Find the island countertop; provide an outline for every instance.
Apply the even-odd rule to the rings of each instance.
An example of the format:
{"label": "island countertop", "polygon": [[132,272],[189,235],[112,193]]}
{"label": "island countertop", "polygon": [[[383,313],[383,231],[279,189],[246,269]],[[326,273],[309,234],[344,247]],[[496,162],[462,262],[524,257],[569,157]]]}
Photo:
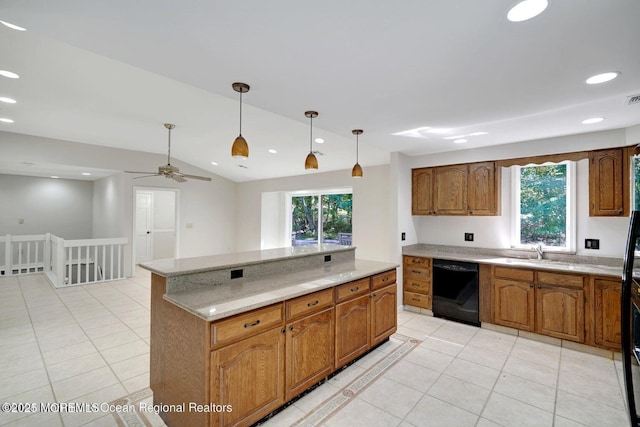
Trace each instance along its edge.
{"label": "island countertop", "polygon": [[342,263],[324,267],[269,276],[262,278],[242,280],[213,285],[197,284],[184,291],[164,295],[164,299],[186,310],[207,321],[212,321],[266,306],[293,298],[394,269],[400,265],[391,263],[356,259],[353,263]]}

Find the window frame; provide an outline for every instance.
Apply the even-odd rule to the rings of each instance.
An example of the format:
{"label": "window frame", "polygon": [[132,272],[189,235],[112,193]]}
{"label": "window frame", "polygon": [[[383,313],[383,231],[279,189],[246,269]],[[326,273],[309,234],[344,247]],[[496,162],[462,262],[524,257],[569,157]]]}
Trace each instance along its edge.
{"label": "window frame", "polygon": [[318,244],[321,244],[324,234],[322,216],[322,196],[326,195],[343,194],[352,194],[352,230],[353,228],[353,187],[343,187],[341,188],[320,189],[314,190],[302,190],[287,192],[285,200],[286,201],[285,212],[287,212],[285,229],[286,233],[285,239],[291,247],[292,221],[291,211],[292,207],[292,197],[318,196]]}
{"label": "window frame", "polygon": [[548,252],[576,253],[577,234],[576,232],[577,218],[576,195],[577,191],[576,170],[576,162],[571,160],[555,162],[531,163],[524,165],[512,165],[512,211],[511,218],[512,224],[511,243],[511,247],[515,249],[532,249],[531,244],[523,244],[520,240],[521,227],[520,214],[520,197],[521,189],[520,185],[521,169],[528,167],[558,165],[563,164],[567,166],[566,181],[566,244],[564,247],[543,245],[543,251]]}

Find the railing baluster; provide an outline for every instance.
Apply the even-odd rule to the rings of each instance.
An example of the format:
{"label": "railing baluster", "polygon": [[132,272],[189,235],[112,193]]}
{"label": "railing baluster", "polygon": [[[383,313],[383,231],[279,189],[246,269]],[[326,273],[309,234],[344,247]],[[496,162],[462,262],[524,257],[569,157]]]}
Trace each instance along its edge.
{"label": "railing baluster", "polygon": [[31,249],[31,241],[27,242],[27,256],[26,269],[26,273],[30,273],[30,267]]}
{"label": "railing baluster", "polygon": [[93,260],[94,270],[94,282],[97,282],[98,280],[97,268],[98,256],[98,246],[96,245],[94,245],[94,256]]}
{"label": "railing baluster", "polygon": [[122,278],[123,277],[122,270],[122,265],[121,261],[122,257],[122,244],[118,245],[118,278]]}
{"label": "railing baluster", "polygon": [[103,244],[102,247],[102,261],[101,265],[102,271],[102,280],[106,280],[106,268],[105,270],[106,264],[106,245]]}
{"label": "railing baluster", "polygon": [[22,274],[22,242],[19,242],[18,245],[18,265],[17,263],[18,271],[18,275]]}
{"label": "railing baluster", "polygon": [[39,256],[39,241],[35,241],[35,253],[34,268],[34,272],[38,272]]}
{"label": "railing baluster", "polygon": [[114,278],[114,274],[113,270],[114,268],[114,264],[113,260],[114,258],[113,249],[113,245],[110,245],[110,279],[112,279]]}

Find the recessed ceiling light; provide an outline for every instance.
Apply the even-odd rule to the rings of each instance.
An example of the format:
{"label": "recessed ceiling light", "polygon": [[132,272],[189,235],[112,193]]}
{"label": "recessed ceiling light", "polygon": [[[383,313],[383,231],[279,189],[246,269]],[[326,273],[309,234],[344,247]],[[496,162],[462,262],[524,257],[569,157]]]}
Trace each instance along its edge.
{"label": "recessed ceiling light", "polygon": [[0,23],[4,25],[9,28],[19,31],[26,31],[26,29],[11,23],[4,21],[0,20]]}
{"label": "recessed ceiling light", "polygon": [[610,81],[616,78],[621,73],[615,72],[605,72],[607,73],[602,73],[591,77],[586,80],[587,85],[588,84],[598,84]]}
{"label": "recessed ceiling light", "polygon": [[19,75],[10,71],[4,70],[0,70],[0,75],[5,77],[15,79],[19,78]]}
{"label": "recessed ceiling light", "polygon": [[92,173],[84,172],[81,174],[85,176],[90,176],[91,174]]}
{"label": "recessed ceiling light", "polygon": [[11,104],[15,104],[16,102],[17,101],[11,98],[5,97],[0,97],[0,102]]}
{"label": "recessed ceiling light", "polygon": [[213,161],[211,161],[211,164],[215,166],[218,166],[218,163]]}
{"label": "recessed ceiling light", "polygon": [[51,178],[55,179],[59,179],[59,176],[52,175]]}
{"label": "recessed ceiling light", "polygon": [[272,154],[276,154],[278,152],[274,149],[268,149],[268,152]]}
{"label": "recessed ceiling light", "polygon": [[0,118],[0,122],[9,123],[14,123],[14,120],[7,118]]}
{"label": "recessed ceiling light", "polygon": [[321,144],[325,142],[325,140],[321,138],[316,138],[314,141],[317,143]]}
{"label": "recessed ceiling light", "polygon": [[592,124],[601,122],[605,119],[602,117],[596,117],[592,118],[586,119],[582,121],[582,124]]}
{"label": "recessed ceiling light", "polygon": [[477,136],[484,135],[488,134],[488,132],[484,132],[480,131],[481,132],[475,132],[468,135],[469,136]]}
{"label": "recessed ceiling light", "polygon": [[459,139],[452,141],[457,144],[464,143],[468,142],[467,141],[467,139]]}
{"label": "recessed ceiling light", "polygon": [[540,14],[547,8],[548,4],[548,0],[525,0],[520,2],[512,8],[509,11],[507,15],[508,20],[514,22],[520,22],[528,20]]}

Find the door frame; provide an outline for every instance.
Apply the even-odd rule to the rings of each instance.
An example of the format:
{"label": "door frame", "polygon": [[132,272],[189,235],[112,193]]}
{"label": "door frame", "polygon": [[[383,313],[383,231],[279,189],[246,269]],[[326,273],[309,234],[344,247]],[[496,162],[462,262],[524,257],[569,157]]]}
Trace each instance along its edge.
{"label": "door frame", "polygon": [[174,221],[175,235],[174,258],[179,258],[180,236],[180,190],[176,188],[150,187],[144,186],[134,186],[132,194],[132,248],[131,252],[132,262],[132,268],[135,270],[137,264],[136,257],[136,227],[137,205],[137,193],[140,192],[167,191],[175,193],[175,214]]}

